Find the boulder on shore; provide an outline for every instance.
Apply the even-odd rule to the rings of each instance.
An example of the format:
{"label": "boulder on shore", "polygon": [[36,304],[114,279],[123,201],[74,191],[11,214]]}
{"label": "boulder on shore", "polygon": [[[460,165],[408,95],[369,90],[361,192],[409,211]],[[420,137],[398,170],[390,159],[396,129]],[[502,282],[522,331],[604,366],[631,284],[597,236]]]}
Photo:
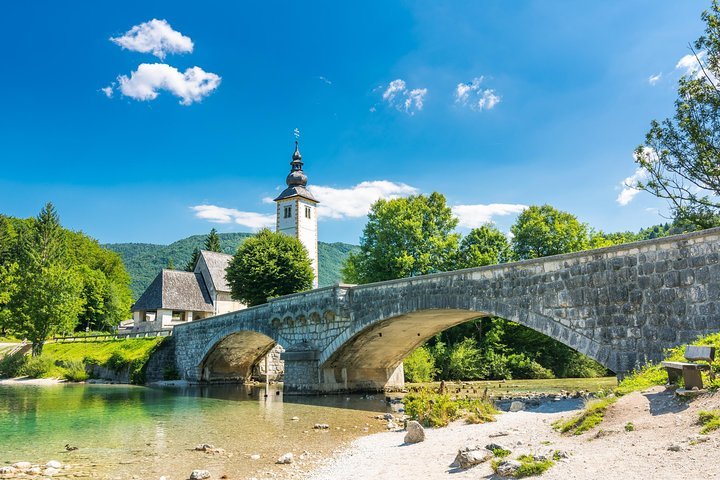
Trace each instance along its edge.
{"label": "boulder on shore", "polygon": [[424,429],[420,423],[414,420],[407,423],[407,432],[404,438],[404,442],[408,444],[412,444],[421,442],[425,440],[425,434]]}
{"label": "boulder on shore", "polygon": [[211,475],[209,471],[205,470],[193,470],[190,476],[190,480],[203,480],[211,478]]}
{"label": "boulder on shore", "polygon": [[497,474],[503,477],[513,477],[522,465],[519,461],[513,460],[505,460],[500,463],[497,467]]}
{"label": "boulder on shore", "polygon": [[486,461],[493,457],[493,452],[484,448],[475,448],[471,449],[463,449],[459,450],[457,455],[452,465],[452,466],[456,466],[464,470]]}
{"label": "boulder on shore", "polygon": [[279,459],[275,462],[278,464],[290,464],[294,461],[293,460],[294,457],[292,453],[287,453],[278,458]]}

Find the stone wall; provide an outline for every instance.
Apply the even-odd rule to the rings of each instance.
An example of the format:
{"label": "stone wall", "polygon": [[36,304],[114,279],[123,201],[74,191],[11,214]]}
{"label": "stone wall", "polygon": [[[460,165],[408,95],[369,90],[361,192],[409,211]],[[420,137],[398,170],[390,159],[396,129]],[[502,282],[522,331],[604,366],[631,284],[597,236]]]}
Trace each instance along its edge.
{"label": "stone wall", "polygon": [[[335,391],[376,389],[399,384],[398,370],[405,355],[439,331],[480,316],[496,315],[525,325],[588,355],[620,375],[650,360],[659,360],[665,348],[693,340],[696,336],[720,330],[720,228],[705,231],[572,254],[359,286],[335,286],[275,299],[268,304],[175,327],[176,363],[183,378],[196,382],[213,378],[207,362],[214,350],[223,348],[225,338],[243,332],[260,332],[269,348],[276,343],[285,348],[285,391]],[[231,349],[226,348],[227,356],[232,357]]]}

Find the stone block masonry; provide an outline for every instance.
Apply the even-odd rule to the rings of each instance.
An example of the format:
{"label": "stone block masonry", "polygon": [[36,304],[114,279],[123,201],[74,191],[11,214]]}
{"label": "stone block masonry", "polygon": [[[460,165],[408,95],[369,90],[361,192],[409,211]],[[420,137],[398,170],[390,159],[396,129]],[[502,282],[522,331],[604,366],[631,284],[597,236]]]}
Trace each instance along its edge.
{"label": "stone block masonry", "polygon": [[648,361],[660,361],[664,349],[720,329],[720,228],[589,251],[359,286],[339,285],[274,299],[267,304],[174,327],[175,361],[181,377],[192,382],[241,380],[251,374],[253,366],[278,343],[285,349],[285,393],[305,393],[374,390],[402,386],[401,362],[404,356],[440,331],[480,316],[497,316],[523,324],[584,353],[621,376]]}

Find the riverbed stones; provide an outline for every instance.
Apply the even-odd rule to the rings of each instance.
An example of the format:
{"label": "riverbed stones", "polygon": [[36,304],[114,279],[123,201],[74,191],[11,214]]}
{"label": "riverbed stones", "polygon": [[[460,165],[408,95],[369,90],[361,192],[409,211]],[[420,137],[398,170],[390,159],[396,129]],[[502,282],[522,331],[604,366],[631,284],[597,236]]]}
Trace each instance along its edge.
{"label": "riverbed stones", "polygon": [[20,470],[25,470],[31,468],[32,468],[33,464],[29,462],[21,461],[23,462],[17,462],[12,465],[12,467],[13,467]]}
{"label": "riverbed stones", "polygon": [[62,468],[62,463],[56,460],[50,460],[44,465],[49,468],[60,469]]}
{"label": "riverbed stones", "polygon": [[485,448],[478,446],[466,446],[458,451],[458,453],[454,461],[451,465],[452,466],[458,467],[464,470],[484,462],[493,457],[493,452]]}
{"label": "riverbed stones", "polygon": [[4,467],[0,467],[0,474],[14,474],[18,471],[17,470],[15,467],[11,466],[2,466]]}
{"label": "riverbed stones", "polygon": [[420,423],[414,420],[407,423],[407,432],[404,438],[404,443],[409,444],[413,444],[421,442],[425,440],[425,433],[424,429]]}
{"label": "riverbed stones", "polygon": [[519,461],[513,460],[504,460],[498,464],[496,471],[497,474],[503,477],[513,477],[522,465]]}
{"label": "riverbed stones", "polygon": [[327,430],[330,428],[329,424],[321,423],[316,423],[313,428],[316,430]]}
{"label": "riverbed stones", "polygon": [[294,457],[292,453],[287,453],[278,458],[278,459],[275,464],[289,464],[293,463]]}
{"label": "riverbed stones", "polygon": [[59,469],[51,467],[46,467],[42,472],[43,475],[48,476],[52,476],[56,475],[61,472],[60,471]]}
{"label": "riverbed stones", "polygon": [[205,470],[193,470],[190,475],[189,480],[201,480],[210,479],[211,475],[209,471]]}

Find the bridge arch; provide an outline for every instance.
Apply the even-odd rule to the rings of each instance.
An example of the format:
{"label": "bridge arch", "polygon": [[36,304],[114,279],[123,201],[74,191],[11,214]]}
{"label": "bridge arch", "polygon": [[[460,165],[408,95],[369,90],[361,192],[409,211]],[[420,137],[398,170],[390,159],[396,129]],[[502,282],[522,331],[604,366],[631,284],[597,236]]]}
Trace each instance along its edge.
{"label": "bridge arch", "polygon": [[278,341],[269,330],[265,332],[246,329],[227,329],[216,334],[213,339],[208,342],[200,356],[199,370],[201,382],[246,382],[252,377],[254,367],[278,344],[283,345],[282,340]]}
{"label": "bridge arch", "polygon": [[476,318],[495,316],[518,323],[547,336],[593,359],[613,371],[617,368],[616,358],[607,349],[603,350],[598,342],[577,332],[562,323],[562,319],[547,316],[500,302],[484,302],[469,295],[454,295],[420,299],[405,296],[401,302],[396,301],[380,307],[376,311],[393,312],[390,316],[379,317],[370,313],[355,319],[348,328],[320,353],[319,363],[322,370],[324,382],[346,390],[379,389],[402,384],[400,366],[404,357],[438,333]]}

